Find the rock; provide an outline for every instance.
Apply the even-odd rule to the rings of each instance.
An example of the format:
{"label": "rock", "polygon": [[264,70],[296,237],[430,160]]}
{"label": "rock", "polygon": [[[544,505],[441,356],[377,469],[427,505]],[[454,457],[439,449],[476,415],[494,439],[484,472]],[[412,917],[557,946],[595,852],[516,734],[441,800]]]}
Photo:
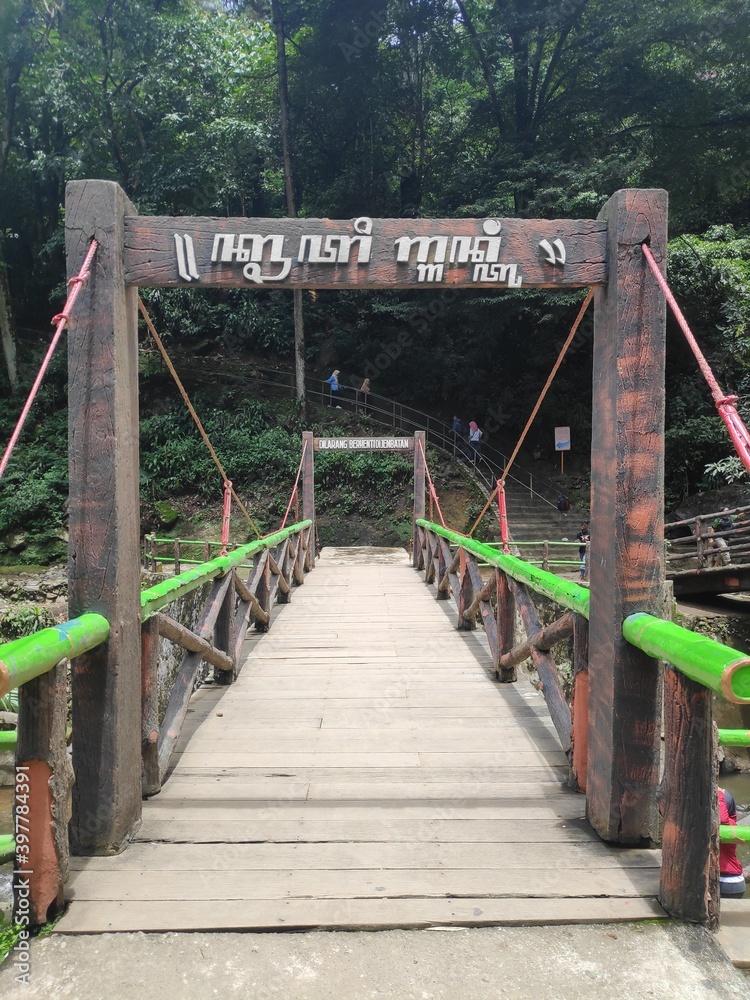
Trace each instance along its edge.
{"label": "rock", "polygon": [[61,592],[67,588],[67,572],[65,568],[61,566],[52,566],[44,575],[41,582],[42,586],[47,592],[52,591]]}
{"label": "rock", "polygon": [[22,533],[17,534],[12,536],[10,540],[7,543],[8,549],[13,552],[19,552],[27,547],[27,539],[26,535]]}

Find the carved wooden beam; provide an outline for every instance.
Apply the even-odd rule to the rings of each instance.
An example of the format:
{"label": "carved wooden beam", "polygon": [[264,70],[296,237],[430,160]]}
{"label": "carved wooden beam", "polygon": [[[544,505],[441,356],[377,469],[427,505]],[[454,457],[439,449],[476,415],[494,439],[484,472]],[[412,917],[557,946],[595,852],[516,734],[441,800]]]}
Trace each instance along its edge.
{"label": "carved wooden beam", "polygon": [[364,216],[354,220],[275,218],[271,219],[125,216],[124,275],[127,283],[143,286],[240,286],[250,288],[482,288],[588,286],[607,281],[607,223],[590,220],[468,219],[372,219]]}

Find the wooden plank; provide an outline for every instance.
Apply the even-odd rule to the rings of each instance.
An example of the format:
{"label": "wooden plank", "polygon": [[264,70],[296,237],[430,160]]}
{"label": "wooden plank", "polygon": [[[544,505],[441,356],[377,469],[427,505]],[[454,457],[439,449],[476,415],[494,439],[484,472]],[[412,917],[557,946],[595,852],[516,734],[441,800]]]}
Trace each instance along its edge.
{"label": "wooden plank", "polygon": [[[124,252],[126,281],[145,287],[218,286],[271,287],[271,288],[406,288],[421,285],[423,287],[471,287],[472,288],[587,286],[607,281],[607,226],[591,220],[359,219],[353,224],[351,220],[275,218],[275,219],[133,217],[126,219]],[[328,251],[328,262],[311,262],[314,250],[303,242],[306,235],[318,240],[333,239],[333,249]],[[565,247],[564,266],[546,263],[539,246],[542,239]],[[511,267],[498,271],[491,263],[482,265],[469,262],[467,255],[470,242],[476,251]],[[410,248],[396,242],[401,238],[432,239],[430,246]],[[343,239],[345,260],[349,261],[350,240],[360,244],[356,252],[351,244],[351,261],[335,263]],[[403,250],[407,259],[399,264],[398,257]],[[463,249],[454,241],[463,239]],[[417,263],[418,252],[425,263]]]}
{"label": "wooden plank", "polygon": [[71,181],[66,188],[66,250],[68,278],[76,276],[94,235],[99,243],[89,280],[82,289],[68,329],[69,485],[69,618],[88,612],[100,612],[112,625],[108,642],[75,660],[72,669],[73,765],[76,776],[70,832],[73,852],[117,851],[139,823],[141,812],[140,579],[138,365],[136,290],[125,286],[122,256],[125,214],[135,217],[135,209],[115,182]]}
{"label": "wooden plank", "polygon": [[[618,893],[623,909],[656,891],[659,853],[614,850],[599,842],[584,819],[585,801],[566,787],[568,768],[541,695],[530,687],[496,686],[483,632],[460,634],[406,565],[355,566],[329,563],[323,554],[315,575],[274,620],[274,630],[245,644],[246,667],[232,688],[203,687],[192,698],[173,771],[162,792],[145,803],[143,824],[133,845],[122,855],[83,865],[70,889],[72,926],[83,926],[98,910],[103,925],[112,926],[112,905],[143,929],[153,906],[168,900],[177,927],[182,912],[231,907],[236,926],[274,926],[280,908],[299,901],[313,925],[332,926],[336,906],[403,903],[406,909],[382,920],[419,924],[414,907],[453,905],[452,895],[481,900],[473,910],[510,901],[517,916],[528,894],[560,907],[561,920],[576,914],[595,920],[597,905],[615,906],[602,893]],[[530,878],[541,852],[546,860],[543,879]],[[367,628],[362,628],[361,607],[368,607]],[[647,913],[659,912],[649,897]]]}
{"label": "wooden plank", "polygon": [[[440,869],[459,871],[476,869],[477,857],[470,844],[463,842],[435,842],[428,844],[417,842],[384,843],[361,842],[355,843],[330,842],[326,843],[237,843],[231,851],[231,867],[234,872],[267,872],[292,869],[296,872],[383,869],[398,871]],[[121,855],[113,857],[78,858],[71,861],[71,872],[92,872],[115,873],[146,871],[155,876],[167,872],[227,872],[227,859],[216,852],[207,851],[203,844],[151,843],[134,843]],[[600,842],[569,844],[554,842],[545,851],[545,865],[556,872],[581,869],[659,869],[659,851],[633,849],[622,851]],[[533,838],[531,843],[487,843],[482,848],[482,867],[488,871],[529,870],[538,854]]]}
{"label": "wooden plank", "polygon": [[[555,662],[551,654],[532,646],[531,655],[542,685],[542,692],[561,744],[566,753],[570,750],[572,722],[571,714],[565,698]],[[527,633],[532,636],[541,632],[541,626],[535,607],[526,587],[509,577],[509,585]]]}
{"label": "wooden plank", "polygon": [[65,934],[135,931],[258,930],[300,930],[308,928],[351,929],[420,928],[433,926],[538,925],[646,920],[663,918],[665,914],[654,900],[641,898],[619,899],[492,899],[478,897],[463,899],[400,899],[216,901],[203,902],[200,906],[173,901],[92,903],[77,902],[55,927],[54,933]]}
{"label": "wooden plank", "polygon": [[654,896],[658,887],[658,871],[651,869],[575,869],[559,871],[547,870],[543,878],[530,880],[528,870],[485,870],[481,868],[452,871],[386,870],[375,869],[308,871],[194,871],[188,879],[183,872],[149,872],[136,879],[130,872],[112,873],[99,870],[73,873],[66,891],[67,899],[140,900],[157,899],[205,901],[296,898],[378,898],[409,895],[426,897],[500,895],[516,897],[576,898],[594,895],[617,896]]}
{"label": "wooden plank", "polygon": [[630,844],[658,836],[656,793],[659,777],[660,707],[658,670],[648,656],[625,642],[619,624],[635,610],[662,615],[665,573],[663,535],[664,445],[665,300],[648,267],[640,247],[645,240],[663,269],[667,262],[667,193],[659,190],[617,191],[599,215],[609,223],[609,283],[595,294],[594,379],[591,494],[589,690],[589,741],[587,792],[590,820],[602,838]]}
{"label": "wooden plank", "polygon": [[520,823],[511,840],[518,840],[524,820],[539,822],[540,827],[576,830],[590,841],[597,841],[584,818],[585,802],[581,797],[552,790],[547,800],[541,795],[529,802],[517,797],[500,799],[463,797],[455,799],[447,810],[445,801],[424,796],[405,801],[383,799],[368,802],[355,799],[339,802],[332,808],[329,802],[278,797],[277,792],[285,784],[277,779],[269,779],[267,800],[242,795],[249,786],[247,782],[242,783],[238,797],[228,794],[222,799],[224,790],[234,791],[239,782],[233,781],[222,782],[219,788],[214,787],[214,797],[209,807],[205,796],[190,796],[191,788],[210,790],[207,781],[180,780],[179,773],[171,778],[165,790],[179,785],[181,793],[170,798],[164,794],[149,801],[146,816],[163,817],[185,816],[190,819],[232,818],[243,814],[248,823],[295,822],[302,828],[320,822],[332,827],[338,822],[345,824],[355,822],[369,823],[373,833],[386,829],[393,824],[418,821],[426,828],[442,829],[441,824],[476,821]]}
{"label": "wooden plank", "polygon": [[569,824],[550,821],[546,823],[526,821],[522,819],[504,820],[444,819],[402,819],[396,814],[387,822],[348,818],[289,820],[276,818],[255,820],[245,812],[242,820],[221,818],[225,810],[211,820],[206,818],[204,808],[196,819],[181,819],[179,810],[167,815],[165,819],[147,816],[138,836],[139,841],[204,844],[261,842],[308,843],[345,841],[352,844],[377,841],[389,844],[416,841],[422,844],[437,842],[469,844],[477,846],[487,843],[505,845],[521,840],[537,844],[560,843],[590,843],[590,829],[581,830],[583,823]]}

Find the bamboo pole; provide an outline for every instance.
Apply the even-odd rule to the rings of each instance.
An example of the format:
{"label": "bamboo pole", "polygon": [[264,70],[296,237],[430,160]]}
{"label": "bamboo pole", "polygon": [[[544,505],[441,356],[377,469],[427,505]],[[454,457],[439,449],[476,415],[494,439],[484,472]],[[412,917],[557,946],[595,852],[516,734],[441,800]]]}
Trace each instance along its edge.
{"label": "bamboo pole", "polygon": [[66,658],[72,659],[96,647],[108,639],[110,630],[109,622],[102,615],[90,613],[56,626],[43,629],[33,634],[0,646],[0,697],[30,680],[50,671],[57,663]]}
{"label": "bamboo pole", "polygon": [[624,637],[632,644],[654,658],[667,661],[689,677],[701,684],[721,694],[729,701],[738,704],[750,704],[750,657],[737,650],[695,633],[673,623],[661,620],[645,613],[637,613],[626,618],[622,627]]}

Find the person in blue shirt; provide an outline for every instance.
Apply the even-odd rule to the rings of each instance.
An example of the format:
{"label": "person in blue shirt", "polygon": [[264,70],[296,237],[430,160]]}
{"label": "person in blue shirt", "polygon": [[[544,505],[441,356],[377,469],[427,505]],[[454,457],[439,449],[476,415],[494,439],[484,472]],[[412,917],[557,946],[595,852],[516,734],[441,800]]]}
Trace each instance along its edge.
{"label": "person in blue shirt", "polygon": [[340,388],[340,384],[338,378],[340,371],[338,370],[334,370],[331,376],[323,382],[325,384],[329,384],[330,388],[332,404],[333,405],[334,394],[339,392]]}

